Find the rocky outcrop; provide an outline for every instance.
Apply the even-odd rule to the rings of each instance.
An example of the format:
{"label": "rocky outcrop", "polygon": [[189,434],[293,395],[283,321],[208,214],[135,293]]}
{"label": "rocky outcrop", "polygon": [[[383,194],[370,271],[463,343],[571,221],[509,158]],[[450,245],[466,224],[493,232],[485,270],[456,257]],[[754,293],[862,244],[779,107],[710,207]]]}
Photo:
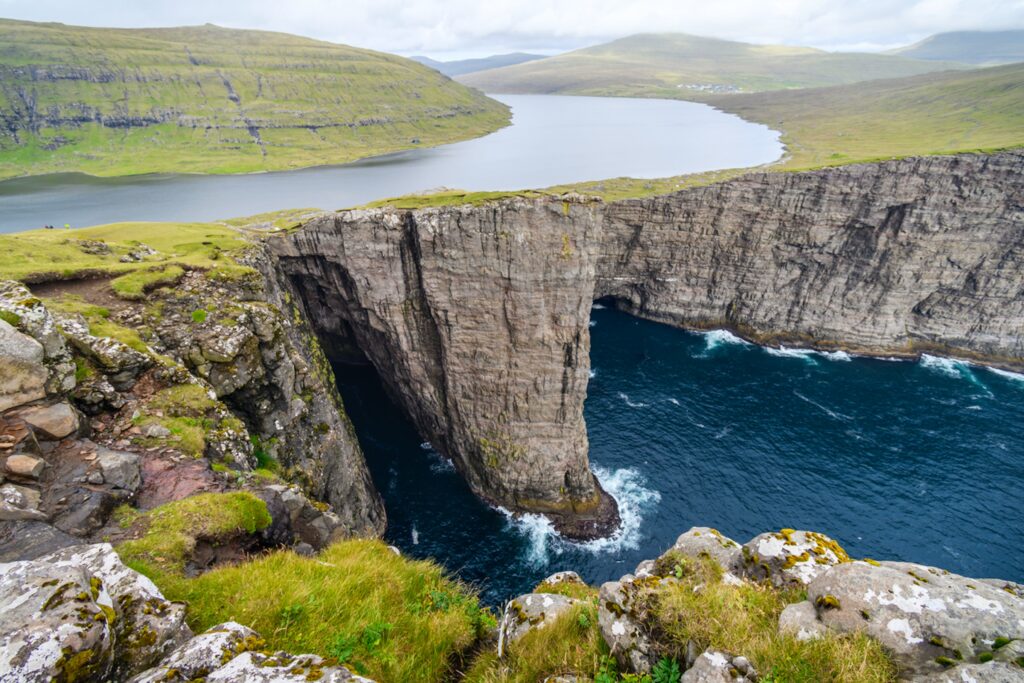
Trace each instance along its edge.
{"label": "rocky outcrop", "polygon": [[358,348],[378,370],[387,388],[412,418],[423,437],[451,459],[477,494],[491,503],[519,511],[539,511],[551,515],[562,532],[583,538],[607,533],[618,523],[614,501],[604,493],[588,466],[586,433],[582,415],[589,365],[588,324],[600,231],[599,205],[582,201],[536,202],[516,201],[480,208],[466,207],[403,213],[384,209],[348,212],[316,219],[288,239],[272,241],[279,271],[287,275],[297,298],[328,348]]}
{"label": "rocky outcrop", "polygon": [[425,438],[452,459],[478,496],[513,510],[549,513],[564,532],[584,537],[607,530],[615,515],[589,470],[582,408],[588,379],[589,309],[592,300],[605,297],[638,316],[694,328],[726,327],[756,341],[893,356],[942,353],[1018,369],[1023,367],[1024,271],[1024,153],[1012,152],[904,159],[797,173],[758,173],[665,196],[603,204],[575,196],[403,211],[385,208],[342,212],[313,220],[302,229],[270,243],[281,271],[327,348],[367,358]]}

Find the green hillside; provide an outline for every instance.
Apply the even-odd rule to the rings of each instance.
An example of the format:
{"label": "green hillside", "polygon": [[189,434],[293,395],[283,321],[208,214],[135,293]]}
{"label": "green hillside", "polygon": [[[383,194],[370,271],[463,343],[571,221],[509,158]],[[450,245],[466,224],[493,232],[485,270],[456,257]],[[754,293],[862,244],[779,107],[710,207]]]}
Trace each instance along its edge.
{"label": "green hillside", "polygon": [[1024,146],[1024,63],[962,72],[946,72],[827,88],[714,97],[710,103],[719,108],[782,131],[788,154],[785,167],[798,168],[904,156]]}
{"label": "green hillside", "polygon": [[153,172],[254,172],[342,162],[421,145],[434,145],[482,135],[508,124],[508,108],[415,62],[395,56],[278,33],[227,29],[213,26],[154,29],[104,29],[0,20],[0,177],[77,170],[101,176]]}
{"label": "green hillside", "polygon": [[1024,61],[1024,30],[1007,30],[1005,31],[961,31],[936,34],[912,45],[890,51],[889,53],[915,59],[932,60],[951,60],[966,63],[994,65]]}
{"label": "green hillside", "polygon": [[964,67],[953,64],[913,60],[897,56],[860,53],[831,53],[811,48],[749,44],[681,34],[639,34],[604,44],[524,64],[459,76],[461,82],[492,92],[515,93],[551,93],[659,97],[702,100],[715,93],[748,92],[827,86],[881,78],[909,76],[938,70]]}

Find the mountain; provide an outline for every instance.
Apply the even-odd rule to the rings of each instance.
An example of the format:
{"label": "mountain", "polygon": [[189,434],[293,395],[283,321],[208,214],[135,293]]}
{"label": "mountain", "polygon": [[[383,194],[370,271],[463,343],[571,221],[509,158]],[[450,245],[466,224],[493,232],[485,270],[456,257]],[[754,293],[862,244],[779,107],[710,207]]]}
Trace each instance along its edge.
{"label": "mountain", "polygon": [[392,55],[279,33],[229,29],[211,25],[156,29],[108,29],[0,20],[0,177],[64,171],[81,171],[102,176],[163,171],[228,173],[263,171],[342,162],[420,145],[441,144],[488,133],[508,123],[508,108],[415,62]]}
{"label": "mountain", "polygon": [[961,31],[936,34],[917,43],[890,51],[889,54],[924,60],[949,60],[967,63],[991,65],[1024,61],[1024,29],[999,31]]}
{"label": "mountain", "polygon": [[856,53],[832,53],[812,48],[742,43],[682,34],[639,34],[608,43],[524,64],[470,74],[459,78],[461,82],[492,92],[652,96],[700,100],[717,93],[748,92],[826,86],[873,79],[908,76],[938,70],[966,67],[950,63],[917,60],[891,55]]}
{"label": "mountain", "polygon": [[411,59],[451,77],[470,73],[520,64],[545,58],[544,55],[517,52],[507,54],[493,55],[488,57],[450,61],[438,61],[425,56],[413,56]]}

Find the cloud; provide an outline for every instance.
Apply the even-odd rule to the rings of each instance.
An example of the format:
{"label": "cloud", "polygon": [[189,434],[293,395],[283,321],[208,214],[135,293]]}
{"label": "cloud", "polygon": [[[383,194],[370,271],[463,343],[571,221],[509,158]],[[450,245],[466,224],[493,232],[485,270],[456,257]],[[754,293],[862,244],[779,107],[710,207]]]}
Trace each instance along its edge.
{"label": "cloud", "polygon": [[0,0],[0,14],[6,17],[102,26],[158,26],[211,23],[235,27],[283,31],[398,53],[488,53],[520,49],[556,51],[570,49],[638,32],[677,31],[754,42],[811,45],[828,49],[886,47],[905,44],[937,32],[952,30],[1024,28],[1024,0],[749,0],[542,0],[328,0],[179,0],[173,3],[151,0],[92,2],[85,0]]}

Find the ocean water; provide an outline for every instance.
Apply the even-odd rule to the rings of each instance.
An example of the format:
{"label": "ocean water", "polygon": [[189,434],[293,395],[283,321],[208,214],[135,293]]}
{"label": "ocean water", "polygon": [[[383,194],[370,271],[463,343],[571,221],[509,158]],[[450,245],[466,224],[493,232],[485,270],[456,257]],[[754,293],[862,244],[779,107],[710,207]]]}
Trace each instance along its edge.
{"label": "ocean water", "polygon": [[592,314],[592,373],[585,409],[594,471],[619,502],[625,525],[615,537],[584,544],[564,542],[539,516],[516,520],[477,501],[448,462],[426,444],[384,394],[372,369],[338,367],[339,385],[387,508],[389,523],[386,539],[411,557],[432,557],[479,588],[492,604],[526,591],[550,573],[571,568],[593,583],[618,578],[641,560],[657,556],[691,525],[713,526],[742,543],[760,532],[786,527],[821,531],[835,537],[853,556],[904,560],[936,565],[967,576],[1024,580],[1024,400],[1024,377],[926,355],[920,362],[892,361],[753,346],[723,331],[694,334],[596,306]]}

